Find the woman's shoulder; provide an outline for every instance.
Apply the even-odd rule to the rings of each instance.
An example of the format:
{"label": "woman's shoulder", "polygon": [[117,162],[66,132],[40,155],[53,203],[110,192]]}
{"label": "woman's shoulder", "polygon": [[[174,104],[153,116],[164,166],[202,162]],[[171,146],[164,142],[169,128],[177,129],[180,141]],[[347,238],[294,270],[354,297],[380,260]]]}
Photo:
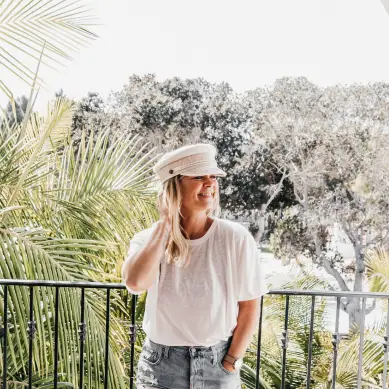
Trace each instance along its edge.
{"label": "woman's shoulder", "polygon": [[222,233],[234,235],[236,237],[246,238],[251,236],[251,234],[246,227],[241,224],[237,222],[225,219],[217,219],[217,222],[219,226]]}

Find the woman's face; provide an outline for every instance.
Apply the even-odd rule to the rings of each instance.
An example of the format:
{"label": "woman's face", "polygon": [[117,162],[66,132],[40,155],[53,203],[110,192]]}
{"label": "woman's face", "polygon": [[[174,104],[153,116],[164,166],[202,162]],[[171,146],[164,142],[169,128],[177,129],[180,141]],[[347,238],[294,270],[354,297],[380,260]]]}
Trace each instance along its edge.
{"label": "woman's face", "polygon": [[205,211],[212,208],[214,202],[215,196],[218,190],[218,186],[217,177],[213,175],[206,175],[204,176],[198,176],[194,177],[186,176],[182,176],[180,180],[180,185],[182,197],[182,208],[193,211],[194,210]]}

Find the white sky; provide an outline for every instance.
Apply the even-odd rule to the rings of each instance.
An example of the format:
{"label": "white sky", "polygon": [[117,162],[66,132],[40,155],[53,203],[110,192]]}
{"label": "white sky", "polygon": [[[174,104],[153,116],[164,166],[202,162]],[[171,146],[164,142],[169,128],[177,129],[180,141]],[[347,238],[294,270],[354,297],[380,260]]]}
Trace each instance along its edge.
{"label": "white sky", "polygon": [[[42,105],[54,92],[62,87],[69,97],[80,98],[89,91],[96,91],[106,97],[110,91],[120,89],[131,74],[155,73],[159,79],[176,76],[187,78],[200,76],[215,82],[228,81],[238,92],[265,85],[271,85],[275,79],[284,76],[305,76],[311,81],[321,85],[376,81],[389,81],[389,17],[380,0],[200,0],[192,1],[170,0],[95,0],[93,4],[97,15],[103,25],[96,27],[99,38],[57,73],[45,71],[42,75],[52,88],[52,92],[42,94],[38,106]],[[28,87],[10,80],[3,80],[11,87],[15,96],[28,92]]]}

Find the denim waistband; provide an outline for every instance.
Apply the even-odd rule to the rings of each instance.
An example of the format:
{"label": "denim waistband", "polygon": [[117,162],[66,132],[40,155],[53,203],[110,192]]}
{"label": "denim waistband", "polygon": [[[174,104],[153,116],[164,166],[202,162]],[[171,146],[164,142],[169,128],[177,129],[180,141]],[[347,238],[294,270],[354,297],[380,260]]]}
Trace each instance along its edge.
{"label": "denim waistband", "polygon": [[147,337],[145,340],[145,343],[149,342],[152,348],[156,349],[161,351],[165,358],[167,358],[169,354],[169,350],[185,355],[189,356],[200,355],[206,357],[212,356],[215,364],[217,359],[217,355],[221,353],[225,353],[229,347],[232,341],[232,336],[230,336],[228,340],[220,342],[212,346],[207,347],[203,346],[168,346],[156,343]]}

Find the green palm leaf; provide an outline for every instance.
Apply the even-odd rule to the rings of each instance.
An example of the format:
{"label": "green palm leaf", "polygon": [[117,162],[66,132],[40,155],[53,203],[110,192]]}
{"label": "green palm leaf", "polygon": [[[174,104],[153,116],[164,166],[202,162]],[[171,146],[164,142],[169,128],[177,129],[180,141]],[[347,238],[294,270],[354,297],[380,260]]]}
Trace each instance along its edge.
{"label": "green palm leaf", "polygon": [[[71,54],[77,52],[80,47],[87,46],[91,39],[95,39],[97,35],[88,29],[95,22],[90,13],[81,0],[71,1],[66,0],[62,1],[54,0],[39,1],[23,0],[2,0],[0,4],[0,66],[32,86],[35,79],[35,74],[26,63],[39,63],[43,46],[45,48],[43,53],[42,64],[51,67],[62,63],[63,59],[72,60]],[[38,85],[42,84],[42,80],[38,79]]]}
{"label": "green palm leaf", "polygon": [[389,293],[389,254],[383,247],[371,250],[366,253],[366,268],[370,291],[372,292]]}

